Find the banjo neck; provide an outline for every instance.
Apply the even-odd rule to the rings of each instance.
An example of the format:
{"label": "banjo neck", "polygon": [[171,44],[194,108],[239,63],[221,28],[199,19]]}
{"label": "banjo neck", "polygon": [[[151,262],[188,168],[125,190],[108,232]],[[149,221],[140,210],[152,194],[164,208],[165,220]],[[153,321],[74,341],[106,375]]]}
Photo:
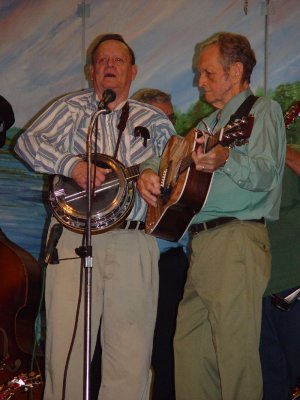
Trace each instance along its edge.
{"label": "banjo neck", "polygon": [[124,169],[124,174],[126,178],[126,180],[130,181],[134,181],[138,178],[140,170],[139,172],[139,170],[140,164],[138,164],[125,168]]}

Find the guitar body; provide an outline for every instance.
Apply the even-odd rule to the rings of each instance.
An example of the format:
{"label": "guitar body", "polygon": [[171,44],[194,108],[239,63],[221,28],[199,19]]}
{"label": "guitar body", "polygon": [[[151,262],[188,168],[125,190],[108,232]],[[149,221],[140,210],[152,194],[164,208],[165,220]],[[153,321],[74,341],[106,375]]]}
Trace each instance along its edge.
{"label": "guitar body", "polygon": [[[121,224],[129,214],[134,204],[135,190],[133,182],[138,177],[138,165],[127,168],[117,160],[109,156],[102,154],[98,154],[96,161],[96,165],[103,168],[111,169],[110,173],[106,175],[105,181],[100,187],[95,189],[91,204],[91,230],[92,234],[96,234],[105,232]],[[59,175],[55,175],[51,178],[49,199],[51,208],[56,219],[67,228],[78,233],[83,233],[85,229],[87,217],[87,192],[78,186],[73,179]]]}
{"label": "guitar body", "polygon": [[187,157],[195,148],[195,138],[198,132],[196,129],[192,129],[184,138],[177,136],[171,137],[167,144],[163,153],[160,166],[159,175],[162,181],[162,187],[172,186],[169,197],[166,203],[163,196],[159,196],[157,207],[148,206],[145,232],[170,241],[177,241],[183,236],[195,214],[199,212],[204,205],[208,194],[212,178],[212,174],[198,171],[191,165],[180,174],[178,170],[181,165],[180,161]]}

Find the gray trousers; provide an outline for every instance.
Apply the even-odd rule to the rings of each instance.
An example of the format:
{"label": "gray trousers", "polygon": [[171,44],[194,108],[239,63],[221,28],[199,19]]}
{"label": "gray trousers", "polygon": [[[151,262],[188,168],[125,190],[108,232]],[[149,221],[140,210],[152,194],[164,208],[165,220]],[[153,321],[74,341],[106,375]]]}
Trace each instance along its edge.
{"label": "gray trousers", "polygon": [[[144,400],[147,395],[153,336],[156,315],[158,291],[158,267],[159,251],[155,238],[145,234],[141,231],[127,230],[113,230],[106,233],[92,236],[93,254],[91,344],[92,353],[95,346],[100,319],[102,318],[101,330],[102,350],[102,380],[99,399],[104,400]],[[63,377],[66,360],[72,336],[80,286],[80,273],[82,269],[79,260],[68,260],[56,265],[48,265],[46,279],[46,320],[47,324],[46,339],[46,379],[44,400],[59,400],[62,396]],[[81,400],[83,396],[84,317],[84,301],[82,295],[78,327],[67,373],[66,400]],[[75,257],[74,248],[81,246],[81,236],[65,229],[58,245],[59,258]]]}
{"label": "gray trousers", "polygon": [[262,297],[270,276],[271,259],[269,242],[266,227],[259,223],[234,221],[213,229],[199,233],[192,239],[192,257],[183,299],[179,307],[174,345],[175,349],[176,400],[262,400],[262,380],[259,353],[259,347],[261,320]]}

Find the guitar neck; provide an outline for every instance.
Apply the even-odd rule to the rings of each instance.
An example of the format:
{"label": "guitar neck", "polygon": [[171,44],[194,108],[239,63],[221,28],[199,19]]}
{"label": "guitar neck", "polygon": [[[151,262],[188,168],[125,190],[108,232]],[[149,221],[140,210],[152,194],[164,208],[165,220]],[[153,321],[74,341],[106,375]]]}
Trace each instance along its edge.
{"label": "guitar neck", "polygon": [[[254,117],[250,115],[246,118],[242,119],[231,122],[229,124],[222,128],[214,134],[209,134],[206,132],[197,129],[195,130],[196,138],[205,137],[205,140],[203,145],[204,153],[207,153],[220,143],[223,147],[230,146],[238,146],[246,143],[251,133],[254,121]],[[192,165],[193,161],[192,156],[192,152],[182,159],[180,164],[179,173],[183,172]]]}

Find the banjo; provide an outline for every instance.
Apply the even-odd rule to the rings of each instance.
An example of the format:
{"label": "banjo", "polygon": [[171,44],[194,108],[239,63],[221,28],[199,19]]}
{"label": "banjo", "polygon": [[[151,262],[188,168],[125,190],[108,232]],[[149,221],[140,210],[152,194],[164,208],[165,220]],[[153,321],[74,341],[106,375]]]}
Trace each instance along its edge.
{"label": "banjo", "polygon": [[[130,212],[133,206],[135,197],[135,188],[134,183],[138,177],[139,173],[139,165],[134,165],[127,168],[120,162],[112,157],[100,153],[96,158],[95,164],[100,167],[112,169],[110,173],[106,175],[105,181],[100,187],[96,187],[94,191],[94,196],[92,200],[91,215],[91,233],[96,234],[103,233],[122,224]],[[60,175],[54,175],[50,177],[49,200],[54,217],[67,228],[78,233],[82,233],[85,231],[87,218],[87,191],[82,189],[73,179]]]}

